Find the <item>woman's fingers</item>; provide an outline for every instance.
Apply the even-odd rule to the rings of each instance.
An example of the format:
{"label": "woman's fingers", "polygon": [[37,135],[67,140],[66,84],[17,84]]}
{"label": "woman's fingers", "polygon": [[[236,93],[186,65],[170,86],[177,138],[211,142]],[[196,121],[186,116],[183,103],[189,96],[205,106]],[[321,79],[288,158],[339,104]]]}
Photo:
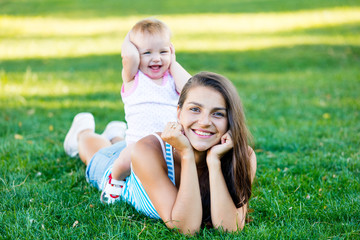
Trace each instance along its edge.
{"label": "woman's fingers", "polygon": [[232,139],[229,130],[228,132],[224,134],[221,138],[221,144],[229,144],[233,145]]}
{"label": "woman's fingers", "polygon": [[164,141],[168,141],[172,138],[174,138],[178,135],[179,135],[181,128],[178,123],[174,122],[170,122],[168,123],[167,123],[164,130],[161,135]]}
{"label": "woman's fingers", "polygon": [[217,156],[217,158],[220,158],[225,154],[231,149],[233,148],[233,143],[230,132],[226,132],[221,138],[220,144],[213,146],[210,150],[208,154],[209,155]]}
{"label": "woman's fingers", "polygon": [[180,124],[176,122],[170,122],[168,123],[167,123],[163,132],[161,135],[161,137],[164,141],[168,143],[178,150],[180,150],[191,147],[189,141],[183,133],[181,124]]}

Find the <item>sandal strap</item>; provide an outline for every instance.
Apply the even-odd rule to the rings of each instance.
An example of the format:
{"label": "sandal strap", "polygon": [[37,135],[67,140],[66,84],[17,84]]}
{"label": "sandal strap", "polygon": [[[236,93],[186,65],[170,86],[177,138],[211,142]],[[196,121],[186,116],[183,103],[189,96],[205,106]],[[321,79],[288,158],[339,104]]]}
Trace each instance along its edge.
{"label": "sandal strap", "polygon": [[125,181],[121,180],[117,180],[112,178],[110,181],[110,183],[115,185],[122,186],[125,184]]}
{"label": "sandal strap", "polygon": [[112,186],[109,184],[105,190],[105,191],[107,194],[116,195],[121,195],[122,191],[122,188],[119,186]]}

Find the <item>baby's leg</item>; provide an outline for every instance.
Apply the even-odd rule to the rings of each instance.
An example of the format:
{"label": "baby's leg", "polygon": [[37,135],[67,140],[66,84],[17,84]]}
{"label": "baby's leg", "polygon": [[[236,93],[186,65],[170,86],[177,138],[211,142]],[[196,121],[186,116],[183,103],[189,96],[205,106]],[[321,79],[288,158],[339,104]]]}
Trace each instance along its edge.
{"label": "baby's leg", "polygon": [[115,160],[112,171],[112,178],[116,180],[122,180],[126,178],[126,177],[130,175],[131,154],[131,152],[135,144],[130,144],[120,153],[119,157]]}

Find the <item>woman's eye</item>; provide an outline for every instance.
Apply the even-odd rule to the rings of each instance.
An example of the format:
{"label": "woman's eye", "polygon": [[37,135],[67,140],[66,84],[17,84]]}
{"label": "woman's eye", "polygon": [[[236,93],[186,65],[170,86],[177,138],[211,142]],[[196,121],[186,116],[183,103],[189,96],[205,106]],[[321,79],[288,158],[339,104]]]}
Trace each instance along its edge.
{"label": "woman's eye", "polygon": [[190,107],[190,111],[195,112],[199,112],[200,111],[199,108],[195,107],[191,108]]}
{"label": "woman's eye", "polygon": [[220,112],[216,112],[212,114],[216,117],[220,117],[218,118],[223,117],[225,116],[225,114]]}

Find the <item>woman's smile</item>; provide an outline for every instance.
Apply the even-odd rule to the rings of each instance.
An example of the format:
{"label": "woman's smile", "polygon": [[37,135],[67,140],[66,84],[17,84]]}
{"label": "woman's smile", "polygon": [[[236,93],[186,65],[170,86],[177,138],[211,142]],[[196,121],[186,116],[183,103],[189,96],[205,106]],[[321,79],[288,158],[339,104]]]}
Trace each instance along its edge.
{"label": "woman's smile", "polygon": [[227,114],[225,101],[222,95],[217,91],[210,87],[198,86],[190,90],[186,100],[183,105],[182,109],[178,109],[178,115],[179,121],[183,128],[185,136],[188,138],[191,144],[196,151],[205,151],[220,142],[222,136],[226,133],[228,128],[227,119]]}
{"label": "woman's smile", "polygon": [[207,138],[213,135],[214,134],[208,131],[195,129],[192,129],[193,132],[200,137]]}

